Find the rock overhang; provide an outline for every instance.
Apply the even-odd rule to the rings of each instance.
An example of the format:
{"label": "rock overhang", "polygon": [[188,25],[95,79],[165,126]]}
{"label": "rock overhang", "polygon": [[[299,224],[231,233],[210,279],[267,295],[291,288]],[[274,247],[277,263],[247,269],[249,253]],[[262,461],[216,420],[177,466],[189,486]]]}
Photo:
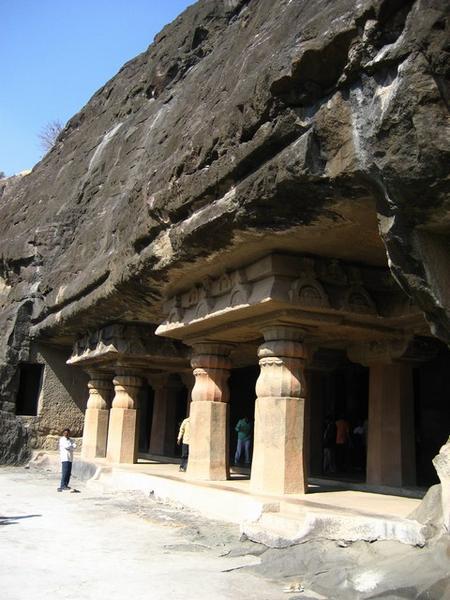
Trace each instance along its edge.
{"label": "rock overhang", "polygon": [[[380,231],[394,275],[427,315],[435,335],[449,340],[449,306],[442,274],[448,261],[448,140],[445,135],[448,116],[445,101],[446,3],[439,1],[428,7],[417,2],[395,3],[380,1],[320,3],[269,1],[227,3],[204,1],[192,7],[158,36],[150,49],[126,65],[68,124],[57,144],[33,172],[2,191],[0,236],[3,288],[1,302],[10,318],[18,322],[25,303],[33,302],[33,335],[72,337],[106,322],[128,319],[159,323],[164,296],[172,294],[181,271],[192,277],[203,261],[214,261],[222,253],[232,251],[233,239],[245,239],[245,232],[287,231],[294,223],[306,229],[328,214],[338,232],[340,223],[333,205],[345,198],[355,206],[369,196],[389,227]],[[223,213],[212,218],[211,227],[194,227],[191,216],[224,197]],[[366,240],[352,240],[366,262],[369,235]],[[439,219],[439,244],[433,228]],[[383,251],[378,239],[374,245],[379,256]],[[328,71],[316,69],[325,61]]]}

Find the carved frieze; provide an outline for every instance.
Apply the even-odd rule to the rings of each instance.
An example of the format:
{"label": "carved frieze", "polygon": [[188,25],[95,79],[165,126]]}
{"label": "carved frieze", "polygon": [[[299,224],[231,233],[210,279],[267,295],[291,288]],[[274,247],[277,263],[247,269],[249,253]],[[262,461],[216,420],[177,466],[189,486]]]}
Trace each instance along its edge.
{"label": "carved frieze", "polygon": [[323,287],[318,280],[309,277],[307,278],[300,278],[294,281],[289,291],[289,298],[292,303],[307,307],[328,308],[330,305],[327,295]]}
{"label": "carved frieze", "polygon": [[[382,318],[398,317],[403,315],[404,297],[401,291],[386,285],[389,278],[387,269],[357,266],[334,259],[273,253],[233,271],[229,270],[215,277],[209,277],[167,300],[165,305],[166,319],[156,330],[157,335],[183,338],[183,330],[189,335],[205,330],[215,322],[224,323],[227,319],[234,320],[235,316],[243,319],[270,310],[294,310],[318,322],[338,317],[346,321],[353,320],[357,327],[366,318],[379,325]],[[384,294],[388,299],[383,305]],[[382,309],[378,310],[378,304],[382,304]]]}
{"label": "carved frieze", "polygon": [[342,309],[351,312],[367,314],[376,314],[377,311],[373,300],[365,289],[360,285],[355,285],[346,291],[342,305]]}
{"label": "carved frieze", "polygon": [[118,360],[123,358],[156,357],[171,359],[187,360],[188,350],[177,342],[162,339],[155,336],[155,326],[131,324],[111,324],[87,334],[74,343],[72,354],[67,364],[75,364],[82,363],[95,365],[100,362],[113,359]]}

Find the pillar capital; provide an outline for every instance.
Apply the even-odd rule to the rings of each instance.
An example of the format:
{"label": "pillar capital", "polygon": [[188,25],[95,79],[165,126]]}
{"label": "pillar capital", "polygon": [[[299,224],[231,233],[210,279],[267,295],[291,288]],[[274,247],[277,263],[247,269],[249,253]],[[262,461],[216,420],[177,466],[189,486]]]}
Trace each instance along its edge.
{"label": "pillar capital", "polygon": [[302,332],[296,328],[275,326],[263,329],[265,340],[258,349],[259,364],[261,368],[261,372],[256,384],[256,391],[258,398],[269,397],[284,397],[297,398],[302,397],[303,378],[299,368],[304,365],[305,353],[304,345],[300,342]]}
{"label": "pillar capital", "polygon": [[301,341],[304,332],[294,327],[281,326],[275,325],[263,329],[264,342],[258,347],[258,356],[260,359],[260,365],[265,364],[281,364],[284,359],[294,358],[297,359],[305,359],[306,355],[305,349]]}
{"label": "pillar capital", "polygon": [[235,344],[214,341],[208,340],[194,340],[196,341],[185,342],[193,348],[193,354],[203,355],[204,354],[210,354],[228,356],[232,350],[235,346]]}
{"label": "pillar capital", "polygon": [[113,408],[126,408],[131,409],[135,408],[135,404],[138,393],[144,382],[143,377],[132,374],[116,374],[113,379],[115,394],[112,405]]}
{"label": "pillar capital", "polygon": [[113,392],[112,376],[109,374],[90,371],[89,374],[91,378],[88,382],[89,398],[88,396],[87,407],[89,409],[107,409],[109,403]]}
{"label": "pillar capital", "polygon": [[347,350],[348,359],[352,362],[361,364],[364,366],[370,366],[378,364],[390,364],[399,362],[410,363],[417,363],[424,362],[433,358],[436,354],[438,350],[438,342],[432,338],[420,337],[407,337],[393,340],[394,339],[371,341],[352,345]]}
{"label": "pillar capital", "polygon": [[263,334],[265,341],[287,340],[296,341],[301,341],[305,334],[304,330],[300,328],[293,326],[277,324],[268,325],[261,328],[261,333]]}
{"label": "pillar capital", "polygon": [[193,344],[193,353],[191,359],[191,364],[195,378],[195,383],[192,392],[192,401],[200,401],[228,402],[229,394],[227,382],[232,364],[229,355],[235,345],[212,342],[197,342]]}
{"label": "pillar capital", "polygon": [[396,340],[376,340],[352,345],[347,348],[347,356],[351,362],[360,364],[366,367],[377,364],[391,364],[396,358],[400,358],[405,351],[409,341],[408,339],[398,339]]}
{"label": "pillar capital", "polygon": [[96,380],[100,380],[111,381],[113,376],[111,372],[107,371],[99,370],[101,369],[94,368],[90,367],[92,368],[84,369],[84,370],[88,375],[90,379]]}
{"label": "pillar capital", "polygon": [[205,341],[200,341],[190,344],[192,345],[191,366],[194,368],[227,369],[231,369],[231,361],[229,356],[235,345],[222,343]]}

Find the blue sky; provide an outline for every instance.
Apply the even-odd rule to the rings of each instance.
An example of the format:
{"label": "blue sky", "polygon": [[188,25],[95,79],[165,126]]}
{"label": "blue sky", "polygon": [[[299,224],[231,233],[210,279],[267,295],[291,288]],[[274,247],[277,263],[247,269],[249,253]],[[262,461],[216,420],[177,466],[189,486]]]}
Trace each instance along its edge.
{"label": "blue sky", "polygon": [[39,145],[38,132],[49,122],[57,119],[64,123],[86,103],[96,90],[115,74],[124,63],[146,49],[158,32],[195,0],[0,0],[0,48],[1,70],[0,93],[0,170],[10,175],[32,167],[42,156],[43,152]]}

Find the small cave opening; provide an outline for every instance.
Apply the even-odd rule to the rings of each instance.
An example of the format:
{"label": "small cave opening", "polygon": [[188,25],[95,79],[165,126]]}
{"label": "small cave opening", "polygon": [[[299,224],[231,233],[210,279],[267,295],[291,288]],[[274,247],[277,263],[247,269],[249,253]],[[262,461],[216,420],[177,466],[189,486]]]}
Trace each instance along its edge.
{"label": "small cave opening", "polygon": [[38,412],[39,397],[42,383],[44,365],[33,363],[22,363],[19,368],[19,386],[16,399],[16,414],[24,416],[36,416]]}

